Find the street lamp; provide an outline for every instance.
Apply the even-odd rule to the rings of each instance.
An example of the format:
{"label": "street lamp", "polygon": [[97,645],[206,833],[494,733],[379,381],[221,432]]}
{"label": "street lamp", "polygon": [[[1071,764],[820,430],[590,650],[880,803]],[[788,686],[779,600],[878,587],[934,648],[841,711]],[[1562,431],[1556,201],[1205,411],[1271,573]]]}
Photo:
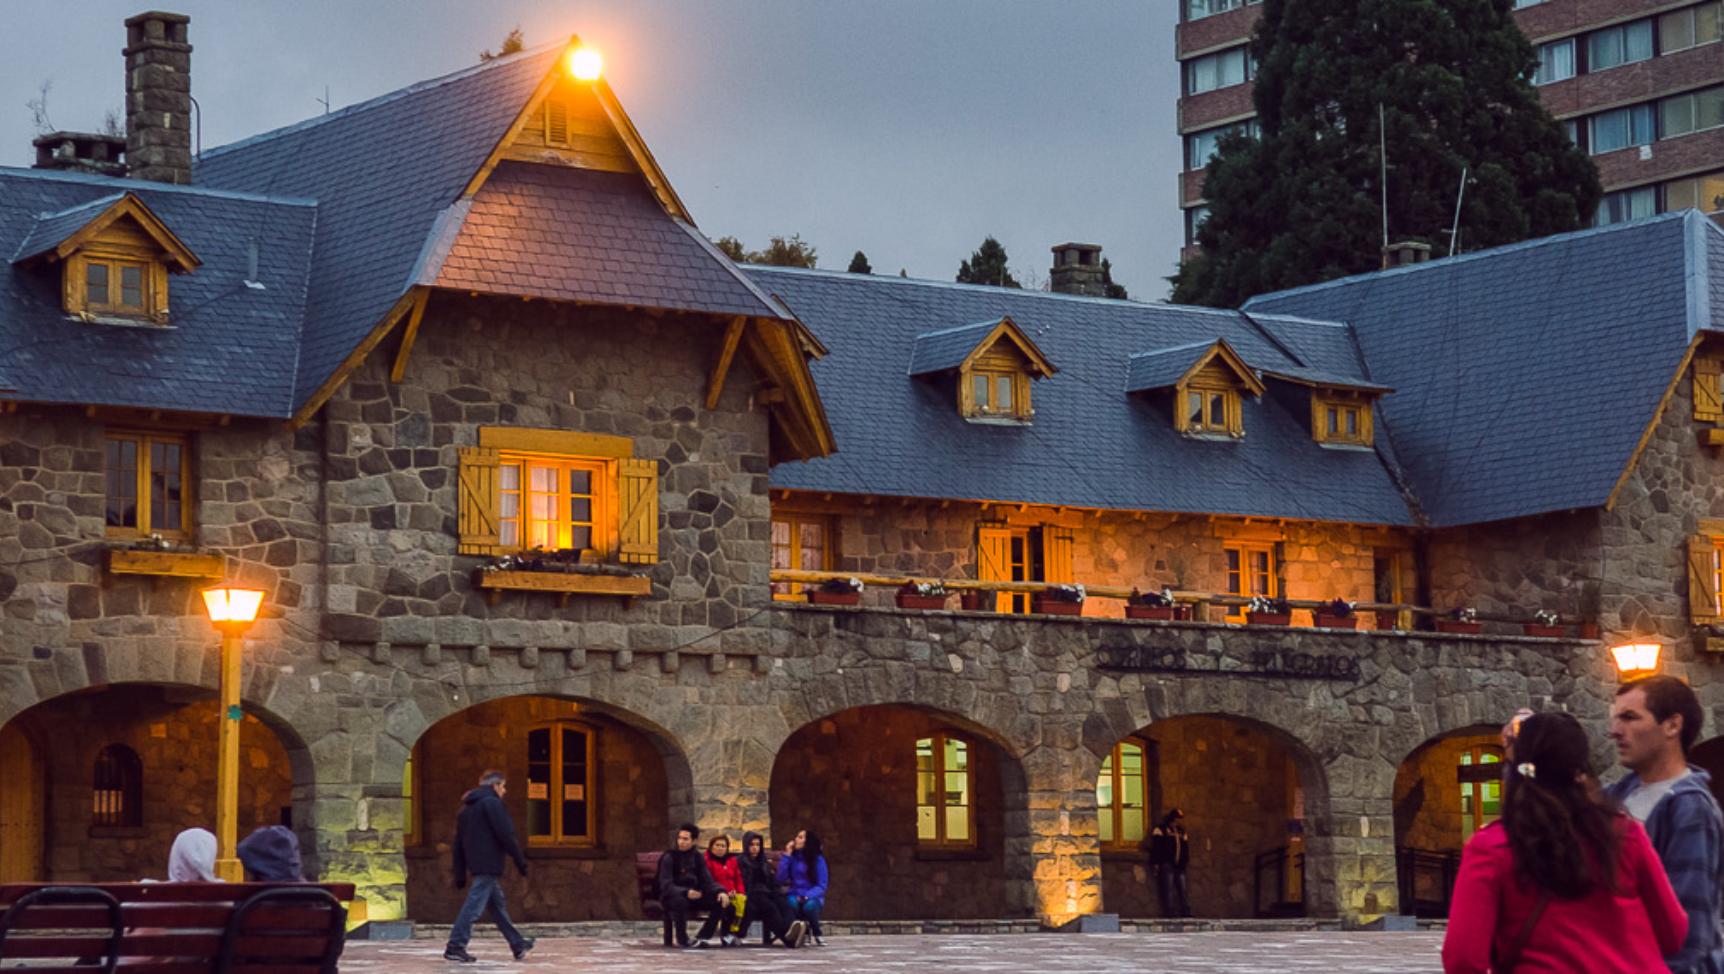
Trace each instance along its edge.
{"label": "street lamp", "polygon": [[1621,680],[1625,682],[1656,673],[1662,645],[1655,642],[1621,644],[1614,646],[1610,650]]}
{"label": "street lamp", "polygon": [[219,587],[202,591],[202,595],[210,620],[221,635],[219,679],[220,713],[218,719],[218,799],[216,813],[218,852],[215,871],[218,878],[227,882],[243,882],[243,868],[237,857],[238,762],[241,724],[243,713],[240,703],[241,662],[241,639],[256,617],[264,592],[254,589]]}

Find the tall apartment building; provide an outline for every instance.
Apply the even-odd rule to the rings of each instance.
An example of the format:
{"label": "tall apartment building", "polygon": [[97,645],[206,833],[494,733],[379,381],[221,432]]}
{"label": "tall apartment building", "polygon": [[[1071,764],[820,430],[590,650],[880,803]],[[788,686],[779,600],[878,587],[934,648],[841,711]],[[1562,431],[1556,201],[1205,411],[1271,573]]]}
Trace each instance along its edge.
{"label": "tall apartment building", "polygon": [[[1567,125],[1570,137],[1595,159],[1606,193],[1595,219],[1601,225],[1693,206],[1712,213],[1724,209],[1724,57],[1719,0],[1516,0],[1515,19],[1539,50],[1540,65],[1533,80],[1547,108]],[[1203,194],[1204,168],[1222,133],[1255,124],[1248,40],[1260,14],[1259,0],[1183,0],[1175,42],[1183,79],[1177,119],[1185,150],[1179,188],[1188,253],[1207,210]]]}

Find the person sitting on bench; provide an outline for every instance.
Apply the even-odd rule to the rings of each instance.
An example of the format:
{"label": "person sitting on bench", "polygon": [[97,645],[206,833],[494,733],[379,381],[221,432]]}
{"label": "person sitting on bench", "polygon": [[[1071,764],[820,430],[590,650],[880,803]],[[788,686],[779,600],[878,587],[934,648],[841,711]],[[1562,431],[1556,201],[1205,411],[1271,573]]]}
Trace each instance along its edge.
{"label": "person sitting on bench", "polygon": [[676,946],[685,948],[691,946],[687,931],[687,921],[691,912],[698,909],[710,909],[722,912],[730,898],[715,883],[707,869],[703,853],[694,846],[700,830],[690,822],[678,827],[675,847],[667,851],[660,860],[657,887],[667,922],[673,926]]}
{"label": "person sitting on bench", "polygon": [[304,882],[297,834],[281,824],[258,828],[238,844],[236,851],[248,878],[255,882]]}
{"label": "person sitting on bench", "polygon": [[744,834],[740,871],[746,897],[744,911],[737,937],[738,942],[745,940],[751,925],[757,919],[761,922],[763,933],[762,946],[770,946],[774,939],[782,940],[789,949],[802,946],[809,934],[805,921],[791,920],[783,889],[777,878],[775,867],[765,854],[763,836],[753,831]]}

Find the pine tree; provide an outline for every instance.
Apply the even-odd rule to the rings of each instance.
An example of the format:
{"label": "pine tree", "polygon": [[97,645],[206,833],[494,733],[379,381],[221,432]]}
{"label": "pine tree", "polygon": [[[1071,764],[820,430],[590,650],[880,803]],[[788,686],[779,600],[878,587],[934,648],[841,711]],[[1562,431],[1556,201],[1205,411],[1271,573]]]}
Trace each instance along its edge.
{"label": "pine tree", "polygon": [[956,277],[956,282],[990,285],[1019,289],[1020,284],[1013,278],[1008,268],[1008,258],[1004,247],[993,236],[988,236],[968,260],[962,261]]}
{"label": "pine tree", "polygon": [[734,262],[789,267],[812,268],[816,266],[817,252],[815,247],[802,240],[798,233],[789,237],[773,236],[765,250],[747,250],[740,240],[732,236],[725,236],[712,241],[715,247]]}
{"label": "pine tree", "polygon": [[1529,80],[1537,62],[1535,51],[1512,21],[1509,0],[1266,0],[1250,48],[1258,64],[1254,96],[1260,134],[1256,139],[1237,134],[1224,137],[1205,177],[1209,214],[1196,236],[1204,251],[1183,264],[1173,280],[1174,301],[1232,307],[1257,294],[1379,268],[1383,229],[1380,134],[1387,148],[1387,213],[1391,239],[1423,240],[1445,253],[1463,166],[1469,178],[1461,213],[1461,242],[1471,250],[1574,229],[1589,222],[1601,194],[1596,170],[1539,102]]}
{"label": "pine tree", "polygon": [[872,274],[872,269],[866,256],[861,250],[857,250],[854,254],[847,269],[851,273]]}
{"label": "pine tree", "polygon": [[1128,298],[1128,293],[1125,287],[1114,282],[1111,273],[1111,261],[1104,257],[1101,263],[1102,275],[1106,298],[1124,300]]}
{"label": "pine tree", "polygon": [[713,241],[716,248],[732,261],[740,263],[747,261],[747,253],[743,244],[735,236],[724,236]]}
{"label": "pine tree", "polygon": [[517,53],[524,50],[524,39],[520,25],[516,25],[506,36],[498,51],[494,53],[488,49],[481,52],[480,57],[481,62],[486,62]]}

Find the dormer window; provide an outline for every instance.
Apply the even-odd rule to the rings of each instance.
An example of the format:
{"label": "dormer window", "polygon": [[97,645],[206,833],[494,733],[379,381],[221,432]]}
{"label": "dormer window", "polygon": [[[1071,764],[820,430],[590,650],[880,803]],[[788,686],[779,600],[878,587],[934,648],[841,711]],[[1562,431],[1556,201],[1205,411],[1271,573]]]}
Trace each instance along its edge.
{"label": "dormer window", "polygon": [[1171,388],[1175,429],[1190,436],[1206,438],[1237,438],[1243,436],[1243,393],[1261,396],[1265,389],[1260,379],[1225,340],[1216,339],[1159,349],[1130,356],[1127,373],[1127,393],[1160,393]]}
{"label": "dormer window", "polygon": [[[148,317],[152,315],[148,283],[154,266],[147,262],[116,257],[103,257],[92,254],[73,257],[74,264],[81,263],[85,290],[84,309],[94,314],[108,314],[130,317]],[[73,273],[72,265],[68,265],[68,273]]]}
{"label": "dormer window", "polygon": [[1336,390],[1312,390],[1313,435],[1318,442],[1367,446],[1373,443],[1372,412],[1369,400],[1359,393]]}
{"label": "dormer window", "polygon": [[917,378],[957,374],[956,391],[959,414],[971,422],[1021,424],[1033,419],[1032,381],[1058,371],[1040,350],[1009,317],[919,334],[912,349],[910,375]]}
{"label": "dormer window", "polygon": [[1242,434],[1242,408],[1238,390],[1228,388],[1188,387],[1186,394],[1186,416],[1185,431],[1193,433],[1213,433],[1237,435]]}
{"label": "dormer window", "polygon": [[63,308],[69,314],[90,320],[137,321],[165,324],[169,321],[168,274],[194,270],[200,261],[136,195],[123,192],[64,210],[39,216],[12,263],[28,266],[60,266]]}

